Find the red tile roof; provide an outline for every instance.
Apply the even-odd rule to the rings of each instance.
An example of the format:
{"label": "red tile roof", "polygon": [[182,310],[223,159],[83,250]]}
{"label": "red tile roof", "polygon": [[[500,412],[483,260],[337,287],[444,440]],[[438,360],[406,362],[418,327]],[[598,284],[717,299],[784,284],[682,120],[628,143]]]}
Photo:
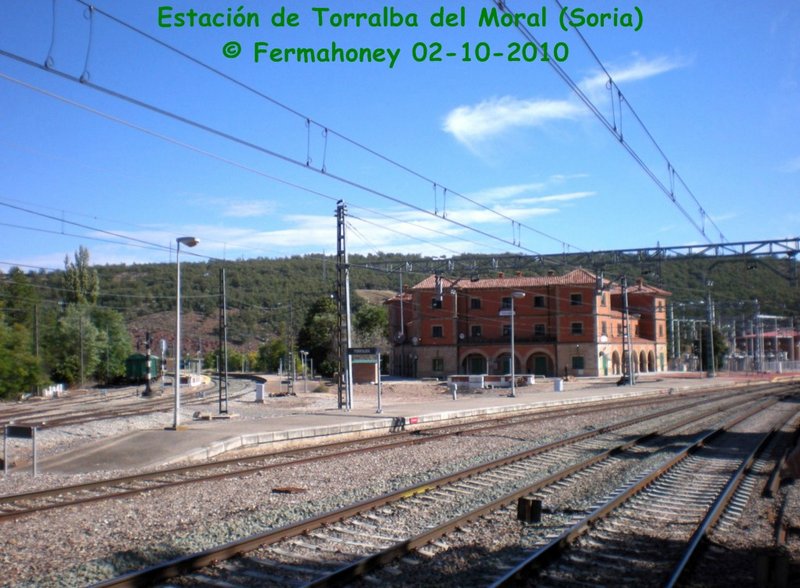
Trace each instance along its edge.
{"label": "red tile roof", "polygon": [[[457,281],[442,277],[442,288],[451,288],[454,284],[464,289],[492,289],[538,287],[552,285],[589,285],[593,286],[597,283],[595,274],[581,268],[560,276],[510,276],[482,279],[475,281],[459,280]],[[436,277],[432,275],[411,288],[417,290],[431,290],[436,288]]]}
{"label": "red tile roof", "polygon": [[[628,293],[631,294],[641,292],[657,296],[671,296],[672,293],[661,288],[643,283],[629,282],[628,285]],[[615,284],[610,290],[613,294],[621,294],[621,288]]]}

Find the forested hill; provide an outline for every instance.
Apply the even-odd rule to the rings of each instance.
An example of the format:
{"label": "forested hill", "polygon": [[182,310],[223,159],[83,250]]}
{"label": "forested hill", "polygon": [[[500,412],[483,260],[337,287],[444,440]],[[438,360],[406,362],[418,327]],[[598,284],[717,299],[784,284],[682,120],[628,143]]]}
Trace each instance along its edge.
{"label": "forested hill", "polygon": [[[63,271],[26,274],[15,267],[0,276],[0,387],[0,397],[15,397],[53,381],[79,386],[120,381],[125,375],[125,361],[133,350],[144,352],[148,334],[158,355],[161,341],[168,347],[175,338],[176,270],[175,263],[92,266],[89,251],[81,247],[71,262],[68,258]],[[219,337],[220,270],[224,268],[230,369],[276,370],[281,363],[288,365],[291,350],[307,349],[317,367],[328,374],[335,370],[334,334],[338,320],[334,298],[337,276],[335,258],[312,255],[280,259],[261,259],[221,262],[192,262],[189,255],[182,263],[183,337],[186,355],[204,359],[206,366],[215,364]],[[800,289],[797,285],[795,261],[783,257],[743,261],[730,259],[675,260],[643,264],[632,258],[614,259],[614,264],[585,268],[614,281],[624,274],[632,285],[640,277],[673,293],[671,300],[677,318],[704,319],[709,285],[719,323],[743,325],[757,313],[795,318],[800,312]],[[387,313],[379,304],[403,285],[413,285],[434,272],[455,280],[521,273],[525,275],[563,274],[574,268],[569,255],[540,258],[516,256],[469,256],[434,260],[383,253],[378,256],[350,256],[350,279],[354,334],[357,345],[388,347]]]}
{"label": "forested hill", "polygon": [[[184,308],[207,317],[216,317],[220,299],[220,268],[225,267],[227,304],[233,315],[230,327],[244,339],[250,334],[274,331],[282,325],[301,324],[307,310],[314,301],[333,294],[336,289],[336,260],[334,256],[309,255],[278,259],[260,259],[220,262],[181,262]],[[673,293],[672,302],[681,305],[681,312],[705,315],[698,303],[706,297],[706,280],[713,281],[711,291],[719,315],[751,316],[757,299],[762,313],[790,316],[800,313],[800,288],[797,284],[796,262],[788,259],[768,258],[747,261],[721,258],[710,260],[668,260],[657,265],[647,264],[628,258],[601,268],[608,280],[625,274],[630,282],[640,277]],[[365,289],[399,291],[401,281],[410,286],[436,271],[447,277],[496,276],[500,271],[510,275],[519,270],[525,275],[543,275],[549,272],[564,273],[571,269],[559,255],[540,260],[516,255],[498,256],[471,255],[442,260],[395,254],[381,254],[377,256],[350,255],[350,282],[352,291]],[[101,280],[98,304],[118,310],[128,321],[175,309],[176,273],[174,264],[94,266]],[[29,274],[43,300],[58,301],[63,282],[61,272],[45,274]],[[357,307],[364,300],[353,295],[353,305]],[[594,273],[598,268],[586,267]]]}

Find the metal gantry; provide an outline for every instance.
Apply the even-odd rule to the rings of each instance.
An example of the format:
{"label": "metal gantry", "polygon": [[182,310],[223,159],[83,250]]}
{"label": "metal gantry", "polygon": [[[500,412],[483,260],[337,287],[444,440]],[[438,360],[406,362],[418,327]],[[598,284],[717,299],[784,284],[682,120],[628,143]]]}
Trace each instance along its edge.
{"label": "metal gantry", "polygon": [[218,370],[219,392],[219,413],[224,414],[228,412],[228,365],[227,342],[227,320],[226,297],[226,287],[225,268],[220,268],[219,274],[220,288],[219,313],[219,327],[218,334],[219,338],[218,349]]}
{"label": "metal gantry", "polygon": [[599,267],[633,263],[658,266],[657,274],[661,274],[660,267],[663,262],[692,259],[706,259],[710,261],[720,258],[752,260],[756,263],[763,263],[763,259],[783,257],[791,263],[788,271],[784,272],[764,263],[769,270],[797,285],[798,281],[797,258],[800,253],[800,236],[784,239],[696,245],[662,246],[628,249],[570,252],[548,255],[503,254],[490,257],[467,255],[450,258],[424,258],[396,259],[383,263],[363,265],[366,269],[397,272],[399,267],[404,267],[405,273],[432,274],[453,274],[461,276],[475,275],[488,271],[509,271],[527,269],[540,272],[545,267],[567,266],[572,267]]}
{"label": "metal gantry", "polygon": [[340,200],[337,204],[337,289],[336,296],[337,300],[339,328],[337,330],[338,356],[338,409],[352,410],[352,359],[347,350],[352,347],[352,335],[350,305],[349,265],[346,246],[345,225],[346,205]]}

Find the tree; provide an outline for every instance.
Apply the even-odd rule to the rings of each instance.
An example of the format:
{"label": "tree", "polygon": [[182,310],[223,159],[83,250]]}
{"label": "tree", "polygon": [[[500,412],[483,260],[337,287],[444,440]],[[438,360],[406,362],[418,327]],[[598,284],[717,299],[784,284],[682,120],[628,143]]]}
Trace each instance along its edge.
{"label": "tree", "polygon": [[[716,369],[720,369],[723,363],[723,359],[728,351],[728,345],[725,339],[725,335],[714,325],[712,331],[713,352],[715,359],[715,363]],[[699,337],[693,345],[693,352],[702,358],[702,363],[701,367],[704,371],[709,369],[709,360],[707,350],[707,345],[708,329],[705,325],[699,332]]]}
{"label": "tree", "polygon": [[723,364],[723,360],[729,349],[729,347],[726,341],[725,336],[715,325],[712,330],[713,342],[713,351],[715,359],[715,363],[716,369],[720,369]]}
{"label": "tree", "polygon": [[30,334],[22,324],[8,326],[4,320],[0,319],[0,398],[18,398],[22,393],[31,391],[44,382],[40,369],[39,361],[30,350]]}
{"label": "tree", "polygon": [[4,283],[4,287],[2,293],[5,300],[5,312],[7,323],[11,325],[22,324],[32,331],[35,327],[35,307],[40,301],[37,292],[24,272],[19,267],[13,267],[8,273],[8,278]]}
{"label": "tree", "polygon": [[101,337],[100,332],[95,326],[92,321],[89,307],[85,305],[71,304],[66,307],[64,314],[58,321],[56,328],[51,334],[48,344],[51,375],[55,380],[65,382],[71,385],[78,384],[84,385],[87,379],[98,369],[102,352],[105,348],[105,336]]}
{"label": "tree", "polygon": [[81,245],[74,255],[74,262],[69,262],[69,257],[65,255],[65,271],[63,279],[66,292],[67,302],[83,304],[95,304],[99,295],[99,277],[97,271],[89,267],[89,261],[90,255],[88,250]]}
{"label": "tree", "polygon": [[92,375],[95,380],[106,383],[112,382],[124,376],[126,369],[125,362],[133,349],[131,337],[127,330],[123,316],[119,313],[111,309],[100,307],[93,307],[90,312],[90,319],[98,332],[97,341],[99,356],[99,361]]}
{"label": "tree", "polygon": [[298,334],[298,344],[301,349],[307,350],[319,372],[324,375],[329,376],[336,370],[336,334],[339,324],[338,310],[334,301],[329,297],[322,297],[312,304],[305,318],[303,326]]}
{"label": "tree", "polygon": [[269,342],[259,346],[257,354],[256,367],[258,371],[265,372],[277,372],[281,364],[281,359],[288,355],[288,349],[285,341],[281,338],[276,338]]}
{"label": "tree", "polygon": [[354,319],[354,325],[359,345],[368,346],[381,346],[385,341],[388,336],[389,325],[388,320],[388,312],[386,307],[369,304],[364,304],[356,313]]}
{"label": "tree", "polygon": [[228,370],[234,372],[240,372],[244,370],[245,356],[237,350],[233,349],[228,349]]}

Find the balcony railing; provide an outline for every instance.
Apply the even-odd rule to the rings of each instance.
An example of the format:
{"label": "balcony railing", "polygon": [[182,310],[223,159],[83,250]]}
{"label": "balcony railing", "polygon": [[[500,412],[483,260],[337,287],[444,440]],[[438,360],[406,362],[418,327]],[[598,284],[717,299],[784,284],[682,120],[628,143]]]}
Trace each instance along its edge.
{"label": "balcony railing", "polygon": [[[511,340],[510,335],[502,337],[496,338],[481,336],[468,336],[460,340],[460,344],[465,345],[495,345],[510,344]],[[557,342],[556,337],[551,335],[521,335],[517,334],[515,337],[515,344],[551,344]]]}

